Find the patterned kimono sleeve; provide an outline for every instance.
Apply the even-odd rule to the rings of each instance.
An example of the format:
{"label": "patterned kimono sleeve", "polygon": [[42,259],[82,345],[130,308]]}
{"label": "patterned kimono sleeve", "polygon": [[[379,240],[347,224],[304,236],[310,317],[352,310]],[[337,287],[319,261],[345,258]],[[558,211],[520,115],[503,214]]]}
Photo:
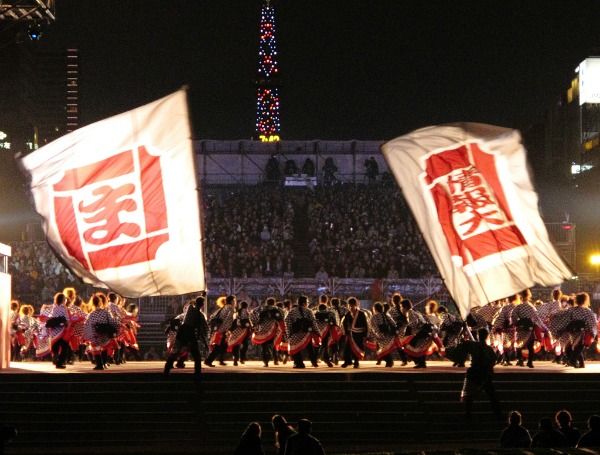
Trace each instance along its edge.
{"label": "patterned kimono sleeve", "polygon": [[331,317],[333,322],[334,320],[334,325],[338,326],[339,327],[341,323],[341,319],[339,316],[338,312],[334,310],[331,310],[330,312],[331,314],[330,319]]}
{"label": "patterned kimono sleeve", "polygon": [[588,309],[586,313],[586,330],[593,334],[594,338],[598,333],[598,323],[597,318],[593,311]]}
{"label": "patterned kimono sleeve", "polygon": [[218,329],[219,332],[224,333],[228,331],[231,327],[233,323],[233,319],[234,315],[233,309],[230,305],[226,305],[223,309],[223,313],[221,314],[222,322]]}
{"label": "patterned kimono sleeve", "polygon": [[408,325],[411,329],[413,333],[411,334],[415,335],[420,328],[426,323],[425,319],[422,314],[415,310],[411,310],[408,315]]}
{"label": "patterned kimono sleeve", "polygon": [[285,329],[287,337],[290,338],[291,334],[292,334],[291,329],[292,326],[299,317],[298,309],[295,306],[294,309],[293,307],[285,318]]}
{"label": "patterned kimono sleeve", "polygon": [[314,334],[318,334],[320,333],[319,328],[317,324],[316,318],[315,314],[311,311],[308,311],[309,315],[310,316],[308,316],[311,321],[312,325],[312,330]]}
{"label": "patterned kimono sleeve", "polygon": [[383,338],[383,332],[380,327],[385,323],[384,322],[383,314],[377,312],[371,319],[369,323],[369,328],[370,332],[374,335],[377,340]]}
{"label": "patterned kimono sleeve", "polygon": [[531,308],[531,319],[535,325],[541,328],[546,331],[548,331],[548,329],[545,323],[540,316],[538,311],[534,308]]}

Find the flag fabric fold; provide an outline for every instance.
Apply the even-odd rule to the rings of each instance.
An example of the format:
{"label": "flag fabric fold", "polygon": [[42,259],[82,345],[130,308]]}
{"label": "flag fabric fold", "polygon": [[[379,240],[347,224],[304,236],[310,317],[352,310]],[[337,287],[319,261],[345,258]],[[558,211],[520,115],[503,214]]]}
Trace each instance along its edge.
{"label": "flag fabric fold", "polygon": [[472,306],[503,298],[537,284],[545,286],[558,285],[573,275],[553,248],[538,210],[538,198],[530,179],[524,148],[518,131],[489,125],[473,123],[459,123],[423,128],[385,143],[382,147],[382,152],[413,213],[447,288],[464,317]]}
{"label": "flag fabric fold", "polygon": [[70,270],[88,284],[109,289],[128,297],[159,295],[176,295],[204,290],[205,283],[199,198],[185,89],[181,90],[154,102],[122,114],[89,125],[66,135],[22,158],[19,164],[30,177],[30,187],[36,210],[42,216],[45,233],[50,246]]}

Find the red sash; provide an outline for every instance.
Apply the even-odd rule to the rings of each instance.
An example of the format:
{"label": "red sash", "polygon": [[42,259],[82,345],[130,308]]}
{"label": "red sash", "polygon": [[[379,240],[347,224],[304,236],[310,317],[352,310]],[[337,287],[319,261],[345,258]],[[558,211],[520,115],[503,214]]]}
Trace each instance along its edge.
{"label": "red sash", "polygon": [[304,349],[305,349],[312,340],[312,335],[309,331],[309,333],[305,334],[303,338],[297,343],[293,345],[289,343],[288,353],[293,356]]}
{"label": "red sash", "polygon": [[[228,343],[227,352],[232,352],[234,347],[241,344],[245,339],[249,333],[249,329],[245,328],[244,330],[236,331],[231,333],[230,337],[228,339]],[[238,336],[234,338],[232,334],[236,332],[240,332]]]}
{"label": "red sash", "polygon": [[220,332],[216,331],[216,332],[212,334],[209,344],[211,346],[216,346],[220,344],[222,340],[223,334]]}

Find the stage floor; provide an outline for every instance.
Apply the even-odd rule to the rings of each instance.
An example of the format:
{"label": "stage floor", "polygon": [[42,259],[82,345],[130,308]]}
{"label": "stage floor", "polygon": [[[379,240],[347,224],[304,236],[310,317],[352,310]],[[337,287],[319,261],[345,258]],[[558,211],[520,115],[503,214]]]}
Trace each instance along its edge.
{"label": "stage floor", "polygon": [[[214,368],[210,368],[203,365],[203,374],[226,374],[263,373],[288,374],[327,374],[336,373],[359,374],[363,373],[402,374],[442,373],[447,374],[464,374],[465,368],[455,368],[447,361],[428,361],[426,369],[414,369],[412,364],[402,367],[398,361],[393,368],[386,368],[382,365],[377,366],[375,361],[362,361],[358,369],[336,366],[329,368],[322,363],[316,368],[307,363],[306,369],[293,369],[291,361],[284,365],[264,367],[261,361],[247,361],[244,365],[234,366],[232,362],[228,361],[226,366],[221,366],[216,363]],[[0,374],[86,374],[91,373],[104,375],[109,374],[154,373],[162,373],[165,361],[130,361],[123,365],[114,365],[103,371],[94,371],[91,362],[77,362],[63,370],[55,368],[50,362],[41,361],[39,362],[11,362],[10,369],[0,370]],[[494,371],[498,374],[524,373],[535,374],[557,373],[574,374],[600,374],[600,361],[588,361],[584,369],[577,369],[556,364],[549,361],[537,361],[533,369],[525,367],[509,366],[497,366]],[[191,374],[193,370],[193,362],[187,361],[185,369],[173,369],[171,374]]]}

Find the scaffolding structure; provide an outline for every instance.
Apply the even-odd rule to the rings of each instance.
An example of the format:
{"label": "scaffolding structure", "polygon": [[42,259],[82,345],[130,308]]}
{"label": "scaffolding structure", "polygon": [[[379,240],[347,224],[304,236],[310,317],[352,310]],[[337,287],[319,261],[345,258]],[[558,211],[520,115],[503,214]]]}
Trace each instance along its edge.
{"label": "scaffolding structure", "polygon": [[7,2],[0,0],[0,22],[21,22],[25,21],[31,23],[51,23],[55,21],[55,0],[18,0]]}

